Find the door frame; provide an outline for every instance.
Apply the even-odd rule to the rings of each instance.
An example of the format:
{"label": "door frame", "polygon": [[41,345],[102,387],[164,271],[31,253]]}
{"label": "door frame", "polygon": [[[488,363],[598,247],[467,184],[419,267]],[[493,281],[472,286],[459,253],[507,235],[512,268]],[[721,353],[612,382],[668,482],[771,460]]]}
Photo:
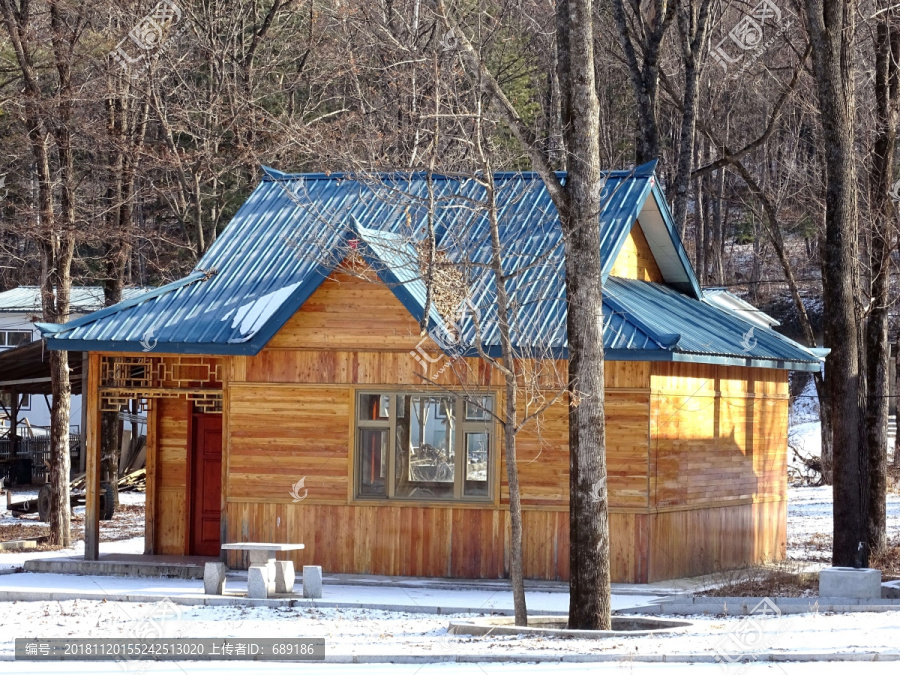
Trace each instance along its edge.
{"label": "door frame", "polygon": [[[192,552],[192,547],[194,524],[194,515],[196,503],[193,492],[194,466],[196,457],[195,438],[195,418],[202,415],[212,416],[217,415],[222,419],[222,443],[221,454],[223,469],[225,452],[224,413],[206,413],[198,411],[192,402],[188,401],[186,459],[185,511],[184,546],[185,555],[196,555]],[[220,519],[224,522],[224,512],[220,507]],[[224,496],[224,475],[221,486],[222,493]],[[220,526],[220,541],[222,536]],[[220,543],[224,543],[223,539]]]}

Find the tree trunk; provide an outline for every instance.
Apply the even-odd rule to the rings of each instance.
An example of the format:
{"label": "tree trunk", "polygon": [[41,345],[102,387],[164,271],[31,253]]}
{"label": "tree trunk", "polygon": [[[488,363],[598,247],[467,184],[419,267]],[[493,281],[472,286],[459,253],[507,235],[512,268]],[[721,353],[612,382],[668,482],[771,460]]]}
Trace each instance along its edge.
{"label": "tree trunk", "polygon": [[893,247],[895,210],[891,194],[894,178],[893,165],[896,143],[898,80],[897,60],[900,56],[900,32],[895,27],[888,9],[880,15],[874,40],[876,62],[874,84],[877,114],[875,143],[873,148],[871,185],[872,223],[870,260],[871,278],[871,306],[866,329],[866,448],[868,455],[868,488],[866,492],[868,529],[867,543],[870,553],[879,553],[886,547],[886,505],[887,433],[889,410],[889,364],[890,352],[888,338],[890,277],[891,273],[890,254]]}
{"label": "tree trunk", "polygon": [[[699,0],[700,5],[695,12],[695,0],[674,2],[678,27],[680,34],[681,53],[684,66],[684,84],[676,172],[672,187],[673,219],[676,227],[683,238],[686,224],[687,204],[690,188],[696,130],[696,106],[699,94],[699,83],[700,57],[705,44],[710,12],[711,0]],[[705,267],[698,267],[702,284]],[[701,260],[702,248],[698,246],[697,259]],[[695,211],[699,210],[695,202]]]}
{"label": "tree trunk", "polygon": [[599,103],[595,87],[592,39],[592,3],[588,0],[559,0],[557,7],[557,46],[564,56],[558,60],[569,68],[559,80],[567,82],[568,104],[564,110],[568,153],[578,161],[570,161],[566,187],[569,210],[560,214],[565,242],[569,390],[570,502],[570,586],[569,627],[575,629],[609,629],[611,625],[609,538],[604,403],[604,359],[599,217],[602,182],[599,164]]}
{"label": "tree trunk", "polygon": [[512,311],[505,281],[499,219],[496,203],[496,193],[493,175],[493,165],[486,153],[482,138],[481,118],[479,116],[477,146],[481,159],[486,187],[486,197],[490,227],[491,247],[491,270],[495,280],[498,328],[500,333],[502,354],[500,363],[504,378],[505,410],[503,418],[505,454],[509,495],[510,523],[510,574],[514,601],[515,625],[527,626],[527,611],[524,580],[523,523],[516,448],[518,413],[518,386],[515,356],[511,333]]}
{"label": "tree trunk", "polygon": [[474,83],[490,97],[515,138],[522,144],[558,211],[564,239],[568,313],[567,324],[569,344],[570,558],[570,604],[569,625],[575,628],[608,628],[611,624],[608,508],[606,487],[602,313],[602,293],[599,222],[601,185],[599,162],[599,103],[597,98],[592,37],[591,1],[587,0],[558,0],[556,10],[557,65],[559,76],[561,116],[569,170],[564,187],[534,136],[464,33],[452,18],[441,0],[433,0],[446,29],[457,31],[460,55]]}
{"label": "tree trunk", "polygon": [[826,218],[823,285],[826,346],[831,347],[826,376],[832,415],[834,460],[833,489],[833,566],[864,566],[868,563],[865,548],[867,518],[862,497],[866,487],[864,407],[865,374],[859,366],[861,341],[856,306],[859,273],[858,264],[856,178],[854,137],[855,109],[854,56],[856,4],[832,0],[806,0],[806,16],[812,48],[813,72],[816,83],[823,135],[826,177],[825,206]]}
{"label": "tree trunk", "polygon": [[831,406],[829,398],[829,392],[822,371],[814,373],[814,380],[819,401],[821,442],[822,447],[821,458],[823,483],[831,485],[833,481],[833,430],[831,412]]}
{"label": "tree trunk", "polygon": [[[624,0],[612,0],[611,7],[617,32],[628,70],[636,103],[638,122],[638,131],[635,153],[637,165],[660,158],[659,127],[658,123],[659,55],[663,37],[674,15],[675,2],[655,0],[651,3],[649,19],[643,15],[642,3],[628,3],[637,14],[630,19],[626,12]],[[631,25],[639,25],[634,32],[634,40]],[[600,10],[602,3],[595,3],[596,9]],[[640,43],[635,45],[636,38]]]}

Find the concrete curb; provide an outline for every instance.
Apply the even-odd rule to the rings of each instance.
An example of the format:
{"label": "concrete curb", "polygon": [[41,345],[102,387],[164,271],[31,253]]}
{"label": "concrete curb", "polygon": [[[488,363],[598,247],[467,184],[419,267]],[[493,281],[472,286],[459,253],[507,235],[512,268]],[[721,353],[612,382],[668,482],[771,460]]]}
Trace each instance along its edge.
{"label": "concrete curb", "polygon": [[24,562],[24,572],[31,573],[68,574],[83,576],[117,576],[141,578],[160,578],[203,579],[203,566],[191,564],[163,563],[125,563],[114,561],[89,561],[71,560],[61,561],[54,559],[33,559]]}
{"label": "concrete curb", "polygon": [[721,597],[674,596],[653,602],[644,606],[618,610],[619,614],[688,615],[721,615],[732,616],[756,614],[773,616],[775,607],[782,614],[819,613],[828,612],[843,613],[900,611],[900,599],[867,599],[832,597],[781,598]]}
{"label": "concrete curb", "polygon": [[599,640],[614,638],[671,634],[693,626],[692,622],[659,619],[650,617],[630,618],[614,614],[612,618],[612,630],[584,630],[555,627],[561,624],[566,625],[568,617],[564,615],[536,616],[532,614],[528,618],[528,626],[516,626],[513,619],[505,617],[471,617],[450,621],[448,633],[452,635],[486,636],[513,635],[525,637],[548,637]]}
{"label": "concrete curb", "polygon": [[[16,591],[0,590],[0,602],[23,602],[85,600],[116,602],[156,603],[165,599],[177,605],[190,606],[222,606],[283,608],[290,607],[359,609],[409,613],[444,615],[462,614],[475,615],[495,615],[510,616],[514,614],[514,609],[497,609],[481,607],[450,607],[410,604],[352,603],[305,599],[301,597],[292,597],[261,599],[252,599],[242,595],[215,596],[200,594],[166,596],[142,594],[110,594],[63,591]],[[531,614],[545,616],[558,614],[558,611],[549,611],[534,610]]]}

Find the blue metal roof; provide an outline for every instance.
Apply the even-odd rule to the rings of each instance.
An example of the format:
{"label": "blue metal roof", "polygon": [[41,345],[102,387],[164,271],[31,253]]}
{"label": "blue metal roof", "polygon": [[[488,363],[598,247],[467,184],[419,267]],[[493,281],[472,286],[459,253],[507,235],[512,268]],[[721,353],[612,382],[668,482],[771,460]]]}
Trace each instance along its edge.
{"label": "blue metal roof", "polygon": [[[396,173],[362,177],[345,174],[290,175],[270,170],[188,278],[62,325],[39,325],[52,349],[140,351],[150,343],[158,353],[257,354],[352,249],[356,250],[419,322],[425,310],[426,293],[413,240],[422,238],[427,227],[433,227],[439,249],[461,265],[469,291],[467,310],[455,324],[447,325],[435,307],[430,308],[428,324],[432,337],[449,352],[474,353],[475,340],[491,352],[498,347],[494,278],[485,265],[490,261],[489,219],[484,206],[485,187],[476,179],[418,173]],[[704,360],[817,370],[818,359],[797,344],[760,327],[745,341],[749,325],[733,314],[705,303],[659,190],[652,163],[633,170],[606,173],[600,219],[602,265],[607,288],[604,303],[605,339],[610,358],[649,360]],[[496,174],[498,217],[507,287],[514,309],[513,342],[522,353],[563,357],[567,354],[563,244],[557,213],[538,175],[531,173]],[[639,215],[644,229],[652,227],[650,246],[665,255],[665,285],[609,277],[617,255]],[[435,204],[430,224],[428,202]]]}

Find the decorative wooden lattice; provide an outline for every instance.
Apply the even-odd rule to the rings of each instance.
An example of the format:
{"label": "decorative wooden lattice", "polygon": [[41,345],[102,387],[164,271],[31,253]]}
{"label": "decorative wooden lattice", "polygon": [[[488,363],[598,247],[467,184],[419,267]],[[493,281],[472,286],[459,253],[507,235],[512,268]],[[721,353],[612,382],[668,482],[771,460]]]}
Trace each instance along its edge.
{"label": "decorative wooden lattice", "polygon": [[135,399],[140,401],[141,410],[146,410],[146,400],[157,398],[177,398],[183,395],[205,413],[222,413],[222,366],[220,361],[200,356],[161,357],[141,356],[123,356],[119,357],[103,357],[101,361],[100,384],[101,410],[116,412],[125,404]]}

